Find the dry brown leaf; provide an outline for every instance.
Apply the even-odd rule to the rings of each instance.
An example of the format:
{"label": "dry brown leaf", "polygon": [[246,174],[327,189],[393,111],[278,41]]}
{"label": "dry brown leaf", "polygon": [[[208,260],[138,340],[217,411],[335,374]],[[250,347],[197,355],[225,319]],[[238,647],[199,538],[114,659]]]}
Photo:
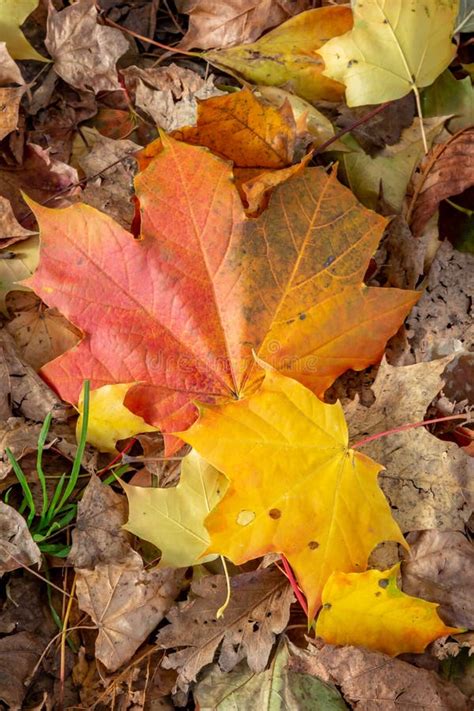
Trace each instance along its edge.
{"label": "dry brown leaf", "polygon": [[0,248],[5,248],[17,242],[28,238],[36,233],[34,231],[26,229],[19,224],[14,214],[9,200],[1,196],[0,197]]}
{"label": "dry brown leaf", "polygon": [[423,162],[420,173],[417,177],[414,184],[414,193],[408,215],[410,225],[415,236],[419,235],[430,218],[436,211],[441,201],[454,195],[458,195],[474,184],[474,127],[462,130],[453,136],[445,143],[434,147]]}
{"label": "dry brown leaf", "polygon": [[[474,499],[473,486],[474,461],[454,444],[437,439],[423,427],[380,438],[363,446],[360,451],[384,465],[385,469],[379,476],[380,484],[392,507],[394,515],[403,531],[410,531],[436,528],[447,530],[462,529],[471,512]],[[422,420],[428,406],[442,388],[444,382],[442,374],[453,355],[440,360],[403,367],[392,367],[383,359],[372,388],[376,400],[369,408],[362,405],[358,397],[352,402],[347,403],[344,408],[353,442],[379,432]]]}
{"label": "dry brown leaf", "polygon": [[312,6],[308,0],[229,0],[223,4],[212,0],[177,0],[176,4],[179,12],[189,14],[189,30],[179,45],[184,48],[197,47],[203,49],[207,49],[215,47],[223,48],[237,44],[251,42],[257,39],[266,30],[280,24],[296,14]]}
{"label": "dry brown leaf", "polygon": [[29,422],[25,422],[23,418],[10,417],[9,419],[0,423],[0,480],[4,479],[12,470],[11,464],[6,452],[7,447],[18,461],[30,453],[36,451],[37,447],[37,442],[41,427],[40,425]]}
{"label": "dry brown leaf", "polygon": [[9,392],[11,414],[21,414],[26,418],[35,422],[43,422],[48,413],[52,412],[55,420],[66,420],[70,412],[70,408],[61,401],[31,367],[22,361],[12,338],[4,328],[0,328],[0,363],[4,363],[8,372],[9,382],[8,388]]}
{"label": "dry brown leaf", "polygon": [[438,531],[417,531],[409,535],[410,551],[405,553],[402,568],[403,591],[407,594],[440,604],[438,611],[444,622],[453,626],[474,629],[474,545],[459,531]]}
{"label": "dry brown leaf", "polygon": [[23,87],[17,88],[5,87],[0,89],[0,141],[17,128],[18,124],[20,103],[24,91]]}
{"label": "dry brown leaf", "polygon": [[10,711],[19,711],[24,708],[23,701],[28,688],[28,683],[41,655],[44,650],[45,644],[40,638],[27,632],[20,632],[16,634],[7,636],[0,639],[0,699]]}
{"label": "dry brown leaf", "polygon": [[441,679],[437,674],[380,653],[354,647],[337,647],[325,644],[320,650],[312,649],[310,653],[302,652],[290,660],[290,667],[293,671],[313,674],[328,683],[336,684],[351,708],[360,711],[429,711],[469,711],[470,706],[466,697],[453,685]]}
{"label": "dry brown leaf", "polygon": [[0,576],[5,573],[22,567],[22,565],[29,566],[40,563],[41,559],[41,554],[29,531],[26,521],[14,508],[0,501]]}
{"label": "dry brown leaf", "polygon": [[6,324],[6,328],[15,341],[19,355],[22,359],[36,370],[40,369],[43,365],[71,348],[78,343],[81,338],[81,333],[54,308],[49,308],[32,293],[15,291],[9,294],[6,301],[8,310],[12,315],[12,319]]}
{"label": "dry brown leaf", "polygon": [[445,241],[441,245],[432,264],[425,289],[421,298],[411,311],[406,322],[406,335],[417,361],[429,361],[451,353],[471,348],[474,341],[474,301],[472,297],[474,293],[474,254],[455,251],[449,242]]}
{"label": "dry brown leaf", "polygon": [[72,534],[73,544],[67,561],[76,568],[94,569],[98,564],[119,564],[126,560],[130,552],[130,535],[121,528],[127,522],[127,506],[125,497],[118,494],[109,486],[103,485],[98,477],[93,474],[78,505],[76,526]]}
{"label": "dry brown leaf", "polygon": [[79,165],[89,179],[86,187],[79,197],[80,202],[84,202],[105,212],[125,227],[129,228],[133,218],[134,208],[132,203],[133,185],[133,178],[135,171],[135,161],[133,155],[142,147],[132,141],[124,139],[120,140],[111,139],[101,135],[97,131],[91,130],[87,133],[88,138],[92,138],[93,145],[90,151],[78,158]]}
{"label": "dry brown leaf", "polygon": [[35,223],[31,216],[31,212],[26,206],[21,196],[21,190],[38,202],[42,203],[48,200],[48,207],[60,207],[68,204],[68,197],[78,184],[78,175],[75,169],[63,162],[51,157],[48,151],[32,143],[28,143],[25,147],[23,159],[21,167],[0,169],[0,194],[10,201],[14,214],[24,224],[23,218],[30,216],[30,228]]}
{"label": "dry brown leaf", "polygon": [[0,86],[4,86],[11,83],[21,85],[25,84],[19,67],[10,55],[6,47],[6,42],[0,42]]}
{"label": "dry brown leaf", "polygon": [[165,67],[143,68],[132,66],[124,69],[122,73],[127,87],[135,96],[135,104],[150,116],[158,126],[169,132],[195,123],[197,115],[197,99],[206,99],[224,94],[214,86],[214,77],[211,73],[205,80],[195,71],[173,64]]}
{"label": "dry brown leaf", "polygon": [[167,568],[159,570],[145,571],[140,555],[131,550],[127,560],[119,564],[98,564],[93,571],[77,569],[77,596],[80,609],[87,613],[98,627],[98,634],[95,646],[96,656],[110,671],[114,671],[131,658],[134,653],[164,617],[179,592],[184,571]]}
{"label": "dry brown leaf", "polygon": [[171,624],[158,632],[157,643],[160,648],[185,648],[167,655],[163,661],[163,667],[179,671],[178,684],[184,691],[203,667],[212,662],[219,647],[218,662],[222,671],[229,671],[243,659],[247,658],[249,666],[253,672],[263,671],[268,660],[276,635],[284,630],[288,622],[293,593],[284,576],[276,569],[266,569],[231,577],[231,596],[229,604],[222,617],[216,620],[216,614],[226,597],[225,576],[208,576],[192,584],[193,597],[173,608],[167,616]]}
{"label": "dry brown leaf", "polygon": [[91,90],[97,93],[101,91],[111,91],[120,89],[115,65],[119,57],[127,51],[129,44],[120,30],[97,24],[98,14],[94,0],[80,0],[58,13],[50,2],[45,44],[54,60],[54,69],[62,79],[78,89]]}

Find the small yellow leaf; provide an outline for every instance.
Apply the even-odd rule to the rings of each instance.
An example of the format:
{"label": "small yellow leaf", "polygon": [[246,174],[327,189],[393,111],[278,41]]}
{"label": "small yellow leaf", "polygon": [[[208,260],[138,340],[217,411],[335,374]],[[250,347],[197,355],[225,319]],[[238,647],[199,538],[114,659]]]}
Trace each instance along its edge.
{"label": "small yellow leaf", "polygon": [[21,281],[31,276],[34,272],[37,266],[39,259],[39,240],[38,236],[33,236],[9,246],[8,250],[10,258],[6,259],[4,258],[0,259],[0,311],[6,314],[6,306],[5,299],[8,293],[12,291],[30,291],[30,289],[22,285]]}
{"label": "small yellow leaf", "polygon": [[324,75],[346,84],[346,100],[349,106],[376,104],[401,98],[413,90],[428,86],[447,68],[455,54],[455,45],[451,42],[458,9],[458,0],[362,0],[353,3],[354,28],[340,37],[335,37],[327,42],[319,51],[325,63]]}
{"label": "small yellow leaf", "polygon": [[0,41],[6,42],[7,48],[10,55],[17,60],[33,60],[46,62],[51,61],[44,57],[37,52],[26,39],[20,27],[30,14],[35,10],[38,5],[39,0],[0,0]]}
{"label": "small yellow leaf", "polygon": [[[129,411],[123,404],[125,396],[133,383],[123,384],[107,385],[91,391],[90,396],[87,442],[93,445],[101,452],[116,452],[115,443],[119,440],[128,438],[143,432],[156,432],[157,428],[150,426],[140,417]],[[81,431],[83,414],[83,391],[78,403],[79,416],[76,427],[76,435],[78,439]]]}
{"label": "small yellow leaf", "polygon": [[438,605],[403,593],[397,586],[397,577],[401,564],[397,564],[387,571],[372,570],[362,573],[352,573],[334,572],[327,581],[322,596],[323,607],[317,620],[316,634],[330,644],[361,646],[393,656],[405,653],[422,653],[427,645],[439,637],[464,631],[460,629],[446,626],[439,617],[437,611]]}
{"label": "small yellow leaf", "polygon": [[209,536],[204,525],[204,519],[223,497],[228,485],[227,479],[216,469],[206,462],[193,450],[183,459],[180,480],[176,487],[166,488],[149,488],[128,485],[122,482],[129,504],[129,519],[124,528],[133,534],[152,543],[162,551],[161,567],[185,567],[215,559],[217,555],[212,555],[202,558],[201,555],[209,545]]}

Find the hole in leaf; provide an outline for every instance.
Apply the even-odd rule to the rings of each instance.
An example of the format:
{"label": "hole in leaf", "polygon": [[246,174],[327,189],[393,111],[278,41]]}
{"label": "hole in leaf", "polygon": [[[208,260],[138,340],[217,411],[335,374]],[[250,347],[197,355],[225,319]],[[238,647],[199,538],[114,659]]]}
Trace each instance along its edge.
{"label": "hole in leaf", "polygon": [[385,578],[384,579],[380,579],[378,582],[379,586],[385,589],[386,588],[388,587],[389,583],[389,579]]}
{"label": "hole in leaf", "polygon": [[247,510],[241,510],[238,515],[236,520],[238,525],[246,526],[253,522],[255,518],[255,513],[251,511]]}

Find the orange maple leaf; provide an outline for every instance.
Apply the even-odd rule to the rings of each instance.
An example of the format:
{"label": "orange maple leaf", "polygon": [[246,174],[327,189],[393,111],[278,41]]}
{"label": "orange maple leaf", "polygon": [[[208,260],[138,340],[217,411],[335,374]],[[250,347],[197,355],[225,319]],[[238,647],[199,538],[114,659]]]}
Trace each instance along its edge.
{"label": "orange maple leaf", "polygon": [[252,388],[256,375],[252,351],[321,393],[347,368],[362,369],[381,358],[387,339],[394,334],[418,296],[417,292],[366,287],[362,280],[387,220],[362,207],[351,193],[321,168],[309,168],[277,188],[265,213],[258,219],[247,218],[234,185],[230,165],[201,148],[163,138],[164,148],[135,179],[141,217],[141,240],[137,240],[110,217],[82,203],[59,211],[32,204],[41,229],[41,254],[37,271],[27,282],[48,305],[56,307],[85,334],[80,344],[45,366],[41,373],[66,401],[77,402],[84,378],[90,379],[92,388],[114,383],[136,382],[124,404],[147,421],[167,432],[187,428],[196,417],[192,400],[234,399]]}

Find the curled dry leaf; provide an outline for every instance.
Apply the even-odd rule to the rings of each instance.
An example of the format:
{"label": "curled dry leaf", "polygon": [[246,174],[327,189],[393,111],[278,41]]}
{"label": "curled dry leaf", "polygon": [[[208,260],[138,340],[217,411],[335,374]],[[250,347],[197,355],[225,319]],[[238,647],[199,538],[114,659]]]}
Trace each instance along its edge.
{"label": "curled dry leaf", "polygon": [[[3,249],[15,243],[26,239],[36,233],[34,231],[26,229],[19,224],[14,214],[9,200],[1,196],[0,197],[0,248]],[[1,266],[0,269],[0,282],[3,281],[1,274]]]}
{"label": "curled dry leaf", "polygon": [[134,93],[136,105],[152,117],[156,124],[169,133],[184,126],[195,124],[199,101],[197,101],[224,94],[214,86],[214,77],[211,73],[205,80],[196,72],[173,63],[168,66],[152,68],[143,68],[132,66],[121,71],[128,89]]}
{"label": "curled dry leaf", "polygon": [[99,25],[97,21],[98,15],[94,0],[80,0],[58,12],[50,2],[45,44],[54,60],[54,69],[66,82],[79,89],[95,91],[111,91],[120,89],[115,65],[119,57],[127,51],[129,44],[120,30]]}
{"label": "curled dry leaf", "polygon": [[19,356],[36,370],[40,369],[44,364],[52,360],[77,344],[81,337],[81,333],[56,310],[47,308],[33,293],[19,292],[14,291],[7,296],[7,308],[12,317],[6,324],[6,329],[13,338],[16,344]]}
{"label": "curled dry leaf", "polygon": [[388,656],[384,654],[355,647],[336,647],[327,644],[321,649],[308,652],[293,649],[294,655],[290,660],[290,670],[313,674],[326,682],[337,685],[350,707],[359,711],[412,711],[416,709],[423,711],[468,711],[470,707],[469,701],[456,686],[445,681],[434,673]]}
{"label": "curled dry leaf", "polygon": [[258,85],[281,87],[311,102],[318,100],[338,101],[343,97],[344,85],[323,75],[324,63],[318,52],[328,39],[342,34],[352,27],[352,13],[350,7],[332,6],[307,11],[297,15],[262,37],[256,42],[226,49],[207,52],[204,56],[210,63],[218,67]]}
{"label": "curled dry leaf", "polygon": [[41,559],[41,554],[29,531],[25,519],[12,507],[0,500],[0,576],[5,573],[26,566],[30,566],[40,563]]}
{"label": "curled dry leaf", "polygon": [[227,47],[238,43],[255,41],[265,30],[280,24],[292,16],[308,8],[310,4],[307,0],[253,0],[229,0],[225,3],[217,3],[213,0],[177,0],[177,7],[179,12],[189,14],[189,29],[179,45],[184,48],[196,47],[203,49],[208,49],[214,47]]}
{"label": "curled dry leaf", "polygon": [[450,353],[458,352],[464,349],[469,350],[474,342],[474,301],[472,297],[474,293],[474,254],[457,252],[448,241],[443,241],[432,263],[424,291],[419,301],[414,307],[406,322],[406,334],[410,347],[417,361],[430,361]]}
{"label": "curled dry leaf", "polygon": [[115,671],[132,657],[135,652],[164,617],[179,592],[184,574],[182,570],[169,569],[145,571],[140,555],[131,550],[126,559],[120,563],[98,564],[93,570],[77,569],[77,598],[80,609],[87,613],[98,627],[98,634],[95,647],[96,657],[111,671]]}
{"label": "curled dry leaf", "polygon": [[168,654],[163,661],[163,667],[175,669],[179,672],[178,685],[185,690],[204,666],[211,664],[218,649],[218,665],[224,671],[231,671],[242,659],[247,658],[250,669],[254,672],[260,672],[265,669],[276,635],[284,630],[288,622],[293,593],[284,576],[274,568],[236,575],[230,579],[231,593],[230,601],[222,617],[216,620],[216,613],[226,598],[225,576],[207,576],[193,583],[192,590],[194,597],[172,609],[167,616],[171,624],[158,631],[157,645],[163,649],[184,648]]}
{"label": "curled dry leaf", "polygon": [[470,127],[457,133],[445,143],[434,147],[423,162],[420,173],[417,177],[414,184],[414,193],[409,210],[408,219],[413,232],[417,236],[422,233],[423,229],[430,218],[436,211],[441,201],[454,195],[458,195],[474,184],[474,128]]}
{"label": "curled dry leaf", "polygon": [[[403,531],[430,529],[462,529],[471,514],[474,497],[472,475],[474,471],[474,461],[453,443],[439,440],[424,428],[417,428],[383,437],[368,443],[361,448],[363,452],[383,463],[385,469],[380,475],[381,486],[391,504],[394,515]],[[444,382],[442,373],[454,356],[449,356],[443,359],[404,367],[393,367],[383,360],[372,388],[375,400],[369,408],[362,405],[358,397],[344,406],[352,439],[362,439],[370,435],[422,420],[429,405],[442,388]]]}
{"label": "curled dry leaf", "polygon": [[415,595],[440,604],[439,611],[441,617],[448,624],[474,629],[474,602],[472,592],[474,588],[474,547],[472,542],[467,539],[463,533],[456,531],[443,531],[432,530],[412,532],[407,538],[411,549],[405,553],[402,569],[403,590],[411,595]]}
{"label": "curled dry leaf", "polygon": [[331,684],[327,684],[313,675],[296,672],[288,668],[291,646],[283,636],[268,669],[257,674],[250,669],[246,662],[241,662],[232,672],[223,672],[216,666],[212,667],[194,690],[194,697],[202,711],[213,709],[224,711],[231,708],[238,709],[250,708],[277,711],[301,710],[344,711],[347,707],[336,688]]}
{"label": "curled dry leaf", "polygon": [[82,497],[78,504],[76,525],[72,533],[72,547],[67,561],[77,569],[93,569],[98,565],[119,564],[127,560],[130,553],[130,536],[121,528],[127,519],[127,507],[125,498],[114,492],[112,488],[103,484],[96,475],[92,474]]}
{"label": "curled dry leaf", "polygon": [[20,414],[34,422],[43,422],[47,414],[52,412],[54,419],[64,421],[70,413],[68,408],[53,392],[36,373],[33,368],[22,361],[13,339],[3,327],[0,331],[0,362],[5,363],[9,379],[8,387],[10,399],[11,414]]}

